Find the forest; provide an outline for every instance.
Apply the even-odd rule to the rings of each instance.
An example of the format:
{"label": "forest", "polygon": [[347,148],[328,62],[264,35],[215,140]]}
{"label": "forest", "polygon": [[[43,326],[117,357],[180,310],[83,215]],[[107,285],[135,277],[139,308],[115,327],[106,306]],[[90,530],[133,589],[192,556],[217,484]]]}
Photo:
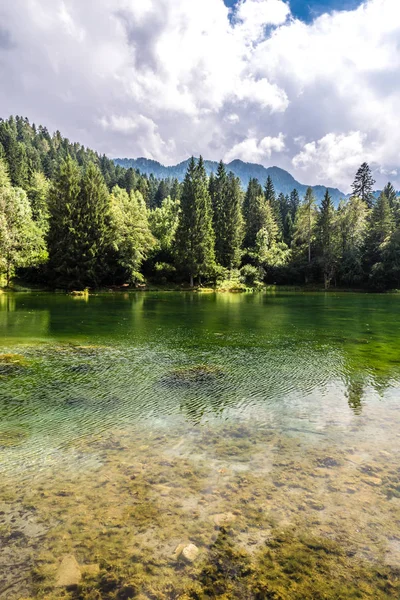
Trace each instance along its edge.
{"label": "forest", "polygon": [[118,166],[110,159],[65,138],[58,131],[51,135],[45,127],[31,124],[28,119],[16,116],[0,121],[0,275],[3,285],[10,286],[15,277],[24,282],[64,290],[78,290],[127,285],[204,285],[216,287],[258,287],[264,284],[309,285],[381,291],[400,288],[400,199],[390,182],[378,196],[374,192],[374,179],[367,163],[362,164],[355,175],[351,196],[335,206],[327,190],[319,207],[310,187],[302,198],[295,188],[290,195],[276,194],[270,176],[264,183],[252,178],[246,190],[241,189],[240,180],[227,170],[221,161],[215,175],[207,176],[202,159],[191,158],[183,184],[176,179],[160,179]]}

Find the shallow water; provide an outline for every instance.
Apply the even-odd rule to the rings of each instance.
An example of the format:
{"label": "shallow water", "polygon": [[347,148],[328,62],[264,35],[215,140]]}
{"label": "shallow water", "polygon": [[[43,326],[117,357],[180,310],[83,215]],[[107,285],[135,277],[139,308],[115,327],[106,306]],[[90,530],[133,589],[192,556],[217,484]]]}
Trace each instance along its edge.
{"label": "shallow water", "polygon": [[[87,298],[42,294],[0,294],[0,598],[399,598],[400,545],[400,295],[266,293],[249,295],[162,293],[99,294]],[[79,564],[79,585],[70,588],[56,587],[62,561],[70,554]],[[194,544],[199,552],[192,563],[175,551],[180,545]]]}

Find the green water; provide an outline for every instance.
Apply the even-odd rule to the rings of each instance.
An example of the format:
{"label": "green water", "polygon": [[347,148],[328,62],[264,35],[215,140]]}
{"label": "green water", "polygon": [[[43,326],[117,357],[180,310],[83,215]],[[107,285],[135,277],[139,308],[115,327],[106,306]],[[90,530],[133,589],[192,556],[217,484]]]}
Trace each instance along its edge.
{"label": "green water", "polygon": [[[246,294],[184,294],[172,293],[100,294],[84,298],[39,293],[0,295],[0,540],[0,598],[304,598],[397,598],[400,550],[400,295],[282,293]],[[221,536],[227,536],[243,560],[255,563],[250,575],[235,565],[231,588],[207,581]],[[325,549],[321,560],[313,542],[307,543],[307,556],[315,558],[306,575],[302,557],[304,536],[337,544],[338,579],[331,590]],[[60,561],[71,553],[82,567],[82,580],[75,590],[55,589]],[[193,563],[173,554],[179,545],[193,543],[200,552]],[[101,574],[85,576],[84,564],[98,564]],[[278,573],[264,584],[258,572]],[[265,548],[271,553],[275,563],[266,567]],[[289,535],[286,541],[276,551],[276,538]],[[218,577],[228,581],[219,560]],[[287,551],[294,571],[288,574]],[[103,583],[112,572],[114,585]]]}

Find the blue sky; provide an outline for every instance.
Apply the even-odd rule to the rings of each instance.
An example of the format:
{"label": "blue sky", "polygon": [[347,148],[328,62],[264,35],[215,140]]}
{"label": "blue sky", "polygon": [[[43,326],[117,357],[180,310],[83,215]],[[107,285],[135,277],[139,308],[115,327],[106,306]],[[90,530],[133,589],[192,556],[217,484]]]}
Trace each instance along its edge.
{"label": "blue sky", "polygon": [[[292,14],[296,17],[304,21],[309,22],[321,14],[335,10],[350,10],[355,8],[361,4],[363,0],[290,0],[289,2]],[[237,0],[225,0],[225,4],[228,6],[234,6],[237,2]]]}

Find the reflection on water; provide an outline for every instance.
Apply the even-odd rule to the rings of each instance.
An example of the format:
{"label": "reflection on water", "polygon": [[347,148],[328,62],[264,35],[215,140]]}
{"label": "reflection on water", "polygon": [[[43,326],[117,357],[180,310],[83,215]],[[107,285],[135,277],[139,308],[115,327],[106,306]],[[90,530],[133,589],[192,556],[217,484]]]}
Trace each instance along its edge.
{"label": "reflection on water", "polygon": [[0,544],[7,550],[0,555],[0,598],[320,598],[399,598],[400,530],[400,404],[399,400],[400,342],[399,297],[394,295],[302,294],[211,295],[162,293],[104,294],[83,299],[49,294],[0,295]]}

